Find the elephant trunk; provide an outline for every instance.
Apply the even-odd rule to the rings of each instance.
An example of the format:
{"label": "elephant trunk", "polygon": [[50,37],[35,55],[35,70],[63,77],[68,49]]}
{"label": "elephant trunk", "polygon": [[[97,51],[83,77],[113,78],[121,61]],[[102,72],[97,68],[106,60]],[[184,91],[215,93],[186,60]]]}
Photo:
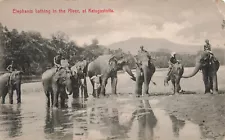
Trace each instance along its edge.
{"label": "elephant trunk", "polygon": [[123,70],[129,74],[129,75],[133,78],[131,79],[135,81],[135,77],[128,65],[124,65],[123,68]]}
{"label": "elephant trunk", "polygon": [[197,62],[199,63],[196,63],[194,71],[190,74],[185,76],[182,76],[182,78],[190,78],[196,75],[198,71],[199,71],[201,67],[201,63]]}

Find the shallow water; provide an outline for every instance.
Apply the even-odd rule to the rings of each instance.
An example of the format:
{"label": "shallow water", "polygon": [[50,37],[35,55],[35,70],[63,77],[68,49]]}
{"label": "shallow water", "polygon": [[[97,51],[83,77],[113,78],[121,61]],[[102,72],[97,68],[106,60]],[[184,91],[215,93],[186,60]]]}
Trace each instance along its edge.
{"label": "shallow water", "polygon": [[38,140],[90,140],[99,140],[114,139],[121,140],[125,139],[130,140],[147,140],[151,139],[158,140],[171,140],[175,139],[186,140],[199,140],[201,136],[199,126],[188,121],[178,120],[175,116],[167,114],[165,111],[157,107],[158,100],[147,100],[135,99],[129,96],[107,98],[101,99],[94,99],[84,102],[80,99],[69,102],[69,109],[63,109],[53,110],[45,108],[45,101],[44,97],[37,94],[29,94],[23,97],[24,102],[20,105],[0,105],[0,137],[4,140],[31,140],[29,139]]}
{"label": "shallow water", "polygon": [[[134,90],[134,83],[130,80],[128,75],[124,74],[119,74],[118,87],[118,92],[125,94],[118,97],[114,97],[99,99],[89,99],[88,101],[76,100],[69,100],[69,108],[54,110],[46,108],[46,101],[41,84],[42,83],[28,83],[22,85],[22,104],[20,105],[15,104],[11,105],[8,104],[0,105],[0,139],[3,140],[79,140],[103,140],[108,139],[125,140],[172,140],[176,139],[183,140],[196,140],[203,139],[202,133],[198,124],[193,124],[192,122],[178,119],[174,116],[169,114],[163,109],[158,107],[157,104],[161,100],[153,100],[153,97],[143,100],[134,98],[128,93],[132,93]],[[200,73],[192,79],[186,79],[181,81],[182,87],[187,90],[194,91],[198,90],[203,91],[203,85]],[[161,71],[156,73],[153,79],[157,84],[157,86],[150,85],[150,92],[170,92],[170,87],[163,87],[163,78],[167,71]],[[221,76],[218,78],[220,90],[224,88],[225,81]],[[110,81],[107,87],[107,92],[110,93]],[[16,96],[14,96],[14,100],[16,101]],[[90,87],[90,83],[88,83],[88,87]],[[91,87],[89,91],[92,92]],[[222,73],[220,69],[219,73]]]}
{"label": "shallow water", "polygon": [[182,140],[199,140],[201,137],[200,131],[198,126],[188,121],[178,120],[175,116],[167,114],[164,110],[156,107],[151,107],[152,103],[154,106],[154,101],[144,100],[125,100],[121,100],[121,97],[120,100],[116,99],[110,100],[112,101],[107,101],[107,106],[103,100],[102,104],[95,105],[89,106],[83,111],[74,113],[74,139],[100,140],[112,139],[121,140],[125,139],[130,140],[167,140],[179,139]]}

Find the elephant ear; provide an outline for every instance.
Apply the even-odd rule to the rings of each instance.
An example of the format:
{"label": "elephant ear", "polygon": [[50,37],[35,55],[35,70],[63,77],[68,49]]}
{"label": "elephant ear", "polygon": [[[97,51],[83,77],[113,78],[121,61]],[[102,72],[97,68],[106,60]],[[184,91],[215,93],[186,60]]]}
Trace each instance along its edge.
{"label": "elephant ear", "polygon": [[198,61],[199,59],[199,61],[203,67],[204,66],[207,65],[209,62],[210,57],[209,53],[205,52],[203,52],[200,56],[196,58]]}
{"label": "elephant ear", "polygon": [[82,63],[83,68],[83,72],[86,73],[88,65],[88,64],[87,60],[83,60],[83,65]]}
{"label": "elephant ear", "polygon": [[108,63],[109,65],[110,72],[111,71],[117,71],[117,65],[118,67],[117,60],[115,58],[111,58]]}

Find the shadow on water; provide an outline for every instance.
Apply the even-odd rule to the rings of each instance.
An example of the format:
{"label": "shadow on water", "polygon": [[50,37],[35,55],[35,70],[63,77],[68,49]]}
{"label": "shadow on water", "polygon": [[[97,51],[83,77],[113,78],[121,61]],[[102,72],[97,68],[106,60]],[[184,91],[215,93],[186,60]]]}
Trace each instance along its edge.
{"label": "shadow on water", "polygon": [[180,130],[184,128],[185,124],[185,121],[184,120],[180,120],[178,119],[173,115],[169,115],[170,118],[172,122],[172,126],[173,132],[174,137],[179,138]]}
{"label": "shadow on water", "polygon": [[134,116],[135,114],[138,124],[138,136],[139,140],[153,140],[154,136],[154,130],[152,130],[156,127],[157,121],[157,120],[156,116],[155,116],[153,111],[148,100],[140,100],[139,107],[133,114]]}
{"label": "shadow on water", "polygon": [[146,140],[154,136],[153,128],[157,125],[157,120],[154,114],[148,101],[149,100],[141,100],[139,103],[139,108],[135,111],[132,113],[130,118],[126,118],[126,122],[122,124],[120,121],[121,121],[120,117],[121,111],[118,110],[120,110],[120,106],[116,105],[109,105],[109,104],[101,106],[102,105],[98,106],[91,107],[86,109],[81,112],[76,112],[74,118],[75,120],[74,125],[75,123],[74,135],[74,139],[90,139],[94,140],[107,139],[132,139],[132,134],[130,134],[134,121],[137,120],[138,122],[138,136],[140,140]]}
{"label": "shadow on water", "polygon": [[21,110],[20,105],[12,106],[14,105],[0,105],[0,127],[0,131],[4,132],[8,132],[8,137],[12,138],[15,137],[22,135],[22,130]]}
{"label": "shadow on water", "polygon": [[119,112],[117,108],[111,107],[113,108],[96,107],[94,108],[92,108],[90,112],[90,117],[89,124],[94,126],[95,125],[100,124],[104,126],[102,127],[100,127],[99,130],[100,131],[106,136],[111,139],[128,138],[127,132],[128,133],[131,127],[132,123],[134,119],[134,117],[133,117],[129,120],[127,124],[123,125],[120,124],[119,119]]}
{"label": "shadow on water", "polygon": [[54,110],[47,108],[46,109],[46,116],[45,121],[44,132],[46,135],[46,139],[59,140],[63,139],[68,140],[72,140],[73,138],[73,132],[72,130],[73,126],[72,119],[72,115],[69,110],[70,109],[58,110]]}
{"label": "shadow on water", "polygon": [[83,98],[78,98],[76,99],[72,99],[71,105],[73,110],[74,110],[74,111],[83,109],[87,108],[86,100],[82,99]]}
{"label": "shadow on water", "polygon": [[114,100],[111,100],[101,104],[101,100],[96,100],[98,103],[86,106],[74,112],[74,132],[73,139],[92,140],[98,140],[115,139],[120,140],[124,139],[133,140],[153,140],[174,139],[187,140],[191,139],[196,140],[201,139],[202,137],[201,131],[198,125],[194,124],[189,121],[180,120],[173,115],[167,114],[164,110],[154,107],[154,108],[150,105],[150,101],[146,99],[136,100],[127,100],[118,99]]}
{"label": "shadow on water", "polygon": [[[104,140],[108,139],[125,140],[123,139],[132,140],[171,140],[175,139],[184,140],[192,140],[207,139],[203,134],[201,128],[197,125],[185,120],[180,120],[172,114],[170,115],[166,113],[166,111],[157,107],[158,100],[154,99],[150,100],[145,98],[143,99],[131,98],[123,96],[113,98],[95,99],[87,101],[81,99],[72,100],[72,106],[67,109],[52,110],[44,107],[44,103],[37,108],[38,103],[30,107],[30,104],[38,98],[32,95],[24,97],[30,102],[24,102],[28,104],[21,107],[18,105],[0,105],[0,138],[7,139],[19,139],[17,140],[29,139],[40,140],[38,139],[53,140],[80,140],[78,139],[87,140]],[[42,138],[34,137],[36,135]],[[44,101],[41,98],[40,101]]]}

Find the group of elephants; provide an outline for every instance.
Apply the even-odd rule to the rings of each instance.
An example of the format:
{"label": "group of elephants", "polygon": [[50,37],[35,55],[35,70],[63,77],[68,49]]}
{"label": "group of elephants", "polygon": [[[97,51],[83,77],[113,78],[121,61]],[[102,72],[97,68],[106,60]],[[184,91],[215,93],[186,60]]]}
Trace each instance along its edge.
{"label": "group of elephants", "polygon": [[[88,98],[87,84],[86,77],[89,77],[93,88],[93,93],[91,94],[95,97],[99,97],[101,95],[105,95],[105,88],[107,84],[108,79],[111,78],[111,82],[112,94],[116,94],[117,88],[117,71],[122,70],[126,72],[130,75],[132,80],[135,81],[135,93],[139,96],[143,94],[149,94],[149,85],[154,74],[156,70],[154,65],[151,61],[149,57],[144,53],[138,53],[137,57],[135,57],[136,63],[136,75],[133,74],[128,64],[128,59],[123,56],[102,55],[97,58],[91,62],[84,60],[77,63],[73,67],[67,66],[61,67],[57,72],[55,67],[54,67],[45,71],[42,75],[42,82],[47,99],[47,106],[53,105],[52,106],[57,108],[59,103],[58,99],[60,96],[60,100],[61,107],[66,107],[66,100],[68,99],[68,95],[72,95],[74,99],[79,97],[79,92],[83,93],[84,98]],[[200,70],[202,70],[203,77],[203,81],[205,86],[205,93],[218,93],[217,72],[220,66],[219,60],[210,58],[210,54],[206,52],[201,52],[196,59],[196,63],[194,71],[190,74],[186,76],[183,75],[184,71],[184,68],[182,64],[178,62],[173,67],[169,78],[173,84],[174,93],[179,93],[180,89],[181,91],[180,82],[181,78],[189,78],[194,76]],[[15,88],[18,94],[18,103],[22,102],[21,101],[20,96],[21,72],[13,72],[12,74],[8,73],[4,74],[0,76],[0,97],[2,97],[2,103],[5,103],[5,97],[8,92],[10,93],[10,103],[13,103],[12,98],[12,93]],[[91,77],[97,75],[101,75],[100,85],[99,93],[95,94],[94,89],[94,80],[91,79]],[[144,84],[143,93],[142,91],[142,87]]]}

